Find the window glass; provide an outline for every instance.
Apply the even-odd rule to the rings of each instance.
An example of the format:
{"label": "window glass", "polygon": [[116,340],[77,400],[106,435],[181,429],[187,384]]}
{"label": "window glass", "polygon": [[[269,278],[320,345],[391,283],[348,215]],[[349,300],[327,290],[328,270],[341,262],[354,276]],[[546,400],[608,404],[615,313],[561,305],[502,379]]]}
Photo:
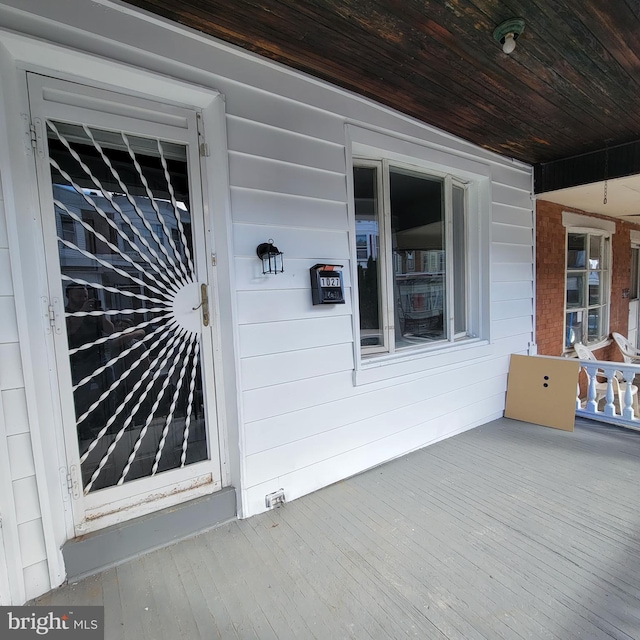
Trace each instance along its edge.
{"label": "window glass", "polygon": [[569,234],[567,250],[567,269],[575,269],[584,268],[586,264],[586,240],[587,236],[583,234]]}
{"label": "window glass", "polygon": [[360,308],[360,339],[363,354],[406,349],[435,342],[458,340],[468,335],[467,253],[468,249],[466,188],[451,177],[436,177],[417,170],[389,165],[387,161],[363,160],[362,165],[354,167],[355,222],[355,257],[358,273],[358,293]]}
{"label": "window glass", "polygon": [[583,322],[583,311],[579,311],[566,314],[566,345],[572,345],[577,342],[584,343],[582,326]]}
{"label": "window glass", "polygon": [[566,300],[567,308],[578,307],[582,307],[584,302],[583,298],[584,284],[584,274],[568,274],[567,279]]}
{"label": "window glass", "polygon": [[466,331],[466,241],[465,216],[465,193],[462,187],[454,185],[452,192],[453,249],[453,262],[454,268],[453,272],[454,286],[454,329],[456,335]]}
{"label": "window glass", "polygon": [[380,228],[379,215],[377,167],[355,167],[354,172],[354,182],[356,241],[360,319],[360,338],[362,347],[382,346],[384,342],[381,320],[380,265],[378,253]]}
{"label": "window glass", "polygon": [[[441,340],[445,337],[445,306],[446,302],[444,261],[439,258],[445,252],[445,239],[443,189],[443,181],[390,169],[390,192],[392,247],[394,255],[394,309],[396,333],[396,346],[400,347],[422,341]],[[415,255],[428,253],[433,257],[432,263],[427,259],[427,267],[435,267],[426,271],[415,272]],[[418,260],[419,264],[424,264],[424,260]]]}
{"label": "window glass", "polygon": [[610,241],[609,237],[596,233],[567,233],[567,244],[566,301],[565,348],[571,348],[574,343],[579,342],[586,344],[599,342],[608,335],[609,283],[609,266]]}

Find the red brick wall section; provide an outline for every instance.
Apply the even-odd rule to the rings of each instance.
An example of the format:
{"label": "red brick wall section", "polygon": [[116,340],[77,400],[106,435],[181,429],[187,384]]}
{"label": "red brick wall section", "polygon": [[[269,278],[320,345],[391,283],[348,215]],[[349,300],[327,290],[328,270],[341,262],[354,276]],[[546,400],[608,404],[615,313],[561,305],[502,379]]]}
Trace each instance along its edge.
{"label": "red brick wall section", "polygon": [[[564,291],[565,250],[566,230],[562,223],[562,211],[569,211],[598,218],[605,216],[599,216],[539,199],[536,204],[536,277],[537,281],[536,302],[536,341],[539,354],[558,356],[563,353]],[[612,264],[610,306],[610,332],[616,331],[626,335],[628,320],[628,298],[622,298],[623,289],[628,289],[630,285],[630,233],[632,229],[640,231],[640,226],[611,218],[606,218],[615,221],[616,231],[612,238]],[[604,360],[621,361],[617,347],[613,344],[596,352],[597,357]]]}

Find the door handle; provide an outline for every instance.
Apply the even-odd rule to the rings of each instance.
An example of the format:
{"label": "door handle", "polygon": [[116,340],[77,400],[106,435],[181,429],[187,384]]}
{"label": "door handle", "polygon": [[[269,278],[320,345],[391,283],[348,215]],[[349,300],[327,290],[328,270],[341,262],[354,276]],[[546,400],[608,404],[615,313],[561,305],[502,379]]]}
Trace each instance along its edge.
{"label": "door handle", "polygon": [[210,321],[208,299],[208,289],[206,284],[201,284],[201,298],[202,318],[203,326],[208,326]]}

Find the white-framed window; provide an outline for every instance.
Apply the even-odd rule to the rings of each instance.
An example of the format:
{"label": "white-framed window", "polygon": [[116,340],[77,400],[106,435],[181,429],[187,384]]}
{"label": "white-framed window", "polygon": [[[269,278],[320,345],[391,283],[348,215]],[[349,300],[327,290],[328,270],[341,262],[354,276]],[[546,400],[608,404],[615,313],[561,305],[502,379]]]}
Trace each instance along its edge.
{"label": "white-framed window", "polygon": [[[457,178],[382,159],[376,160],[355,158],[353,164],[355,225],[360,341],[362,355],[406,351],[435,343],[444,344],[461,340],[469,336],[469,296],[467,255],[468,241],[468,201],[466,184]],[[365,245],[360,239],[366,235],[369,240],[367,247],[380,247],[377,251],[369,250],[365,258],[362,250]]]}
{"label": "white-framed window", "polygon": [[611,243],[610,236],[606,231],[596,229],[568,229],[566,243],[564,348],[569,351],[577,341],[586,344],[597,344],[606,338],[609,332]]}

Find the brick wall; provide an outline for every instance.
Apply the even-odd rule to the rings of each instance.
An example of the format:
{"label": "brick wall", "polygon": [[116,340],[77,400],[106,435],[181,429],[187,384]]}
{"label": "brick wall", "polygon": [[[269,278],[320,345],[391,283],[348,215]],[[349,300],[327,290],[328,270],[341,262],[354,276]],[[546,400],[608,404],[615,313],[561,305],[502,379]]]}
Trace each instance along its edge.
{"label": "brick wall", "polygon": [[[539,354],[558,356],[563,353],[563,331],[565,294],[564,283],[566,229],[562,224],[562,211],[569,211],[598,218],[603,217],[542,200],[536,202],[536,253],[537,257],[536,270],[537,285],[536,298],[536,340]],[[627,335],[629,299],[622,297],[622,290],[630,287],[630,261],[631,257],[630,230],[640,230],[640,226],[606,217],[616,223],[616,231],[611,240],[612,256],[611,293],[610,300],[610,332],[616,331]],[[617,348],[612,344],[596,352],[598,359],[621,361]]]}

